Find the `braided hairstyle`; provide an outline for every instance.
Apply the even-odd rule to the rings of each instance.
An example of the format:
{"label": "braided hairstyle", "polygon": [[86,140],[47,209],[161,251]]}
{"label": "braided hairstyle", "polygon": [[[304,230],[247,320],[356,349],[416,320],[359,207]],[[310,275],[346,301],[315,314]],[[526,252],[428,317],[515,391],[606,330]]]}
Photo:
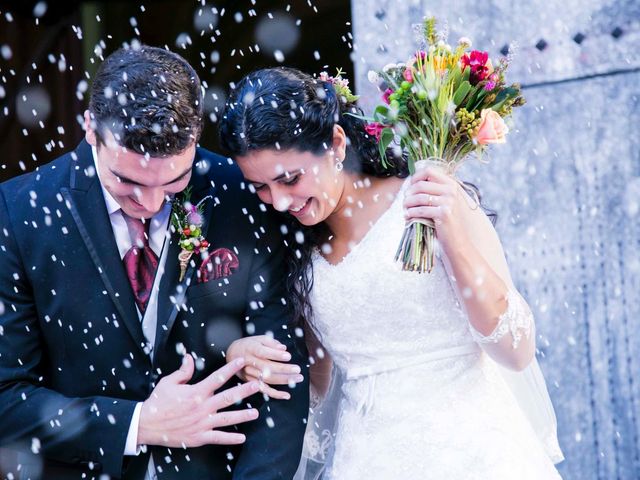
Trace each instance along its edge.
{"label": "braided hairstyle", "polygon": [[[227,101],[219,126],[220,145],[227,155],[232,157],[243,156],[250,152],[264,149],[293,150],[323,155],[332,145],[335,124],[340,125],[345,132],[347,144],[343,165],[345,170],[377,177],[406,177],[409,173],[406,159],[396,154],[390,148],[387,152],[387,166],[383,167],[376,138],[365,132],[366,121],[361,119],[362,111],[354,102],[350,102],[336,91],[332,82],[314,78],[296,69],[285,67],[261,69],[251,73],[242,79],[231,93]],[[287,280],[287,291],[293,305],[296,321],[301,322],[312,314],[309,296],[313,283],[311,262],[314,249],[326,242],[331,233],[325,223],[307,227],[303,225],[286,213],[281,214],[289,246],[297,246],[287,254],[288,273]],[[302,232],[305,241],[301,244],[295,240],[297,232]]]}

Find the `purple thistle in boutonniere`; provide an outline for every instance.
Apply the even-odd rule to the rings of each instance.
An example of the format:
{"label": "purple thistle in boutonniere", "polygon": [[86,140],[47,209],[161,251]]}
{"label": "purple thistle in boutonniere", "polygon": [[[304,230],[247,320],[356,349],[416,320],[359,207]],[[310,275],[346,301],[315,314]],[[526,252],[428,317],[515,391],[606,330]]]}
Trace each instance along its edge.
{"label": "purple thistle in boutonniere", "polygon": [[185,275],[188,263],[194,253],[201,255],[207,252],[210,243],[203,237],[202,233],[204,202],[212,197],[210,196],[205,197],[195,205],[190,202],[191,192],[191,187],[189,187],[182,192],[179,198],[174,199],[172,208],[171,221],[173,226],[180,236],[179,243],[181,250],[178,256],[180,267],[180,274],[179,281],[182,281]]}

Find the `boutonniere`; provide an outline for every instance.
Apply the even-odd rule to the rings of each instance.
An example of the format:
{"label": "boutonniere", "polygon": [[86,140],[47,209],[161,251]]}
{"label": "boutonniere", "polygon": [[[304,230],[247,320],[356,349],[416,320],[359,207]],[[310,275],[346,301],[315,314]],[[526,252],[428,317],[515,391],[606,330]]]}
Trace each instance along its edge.
{"label": "boutonniere", "polygon": [[180,268],[180,274],[179,281],[183,281],[189,261],[194,254],[205,255],[209,246],[209,242],[203,237],[202,233],[204,202],[212,197],[206,196],[196,204],[192,204],[190,200],[191,194],[191,187],[187,187],[179,197],[174,199],[172,207],[171,221],[173,226],[180,236],[179,243],[181,250],[178,256]]}

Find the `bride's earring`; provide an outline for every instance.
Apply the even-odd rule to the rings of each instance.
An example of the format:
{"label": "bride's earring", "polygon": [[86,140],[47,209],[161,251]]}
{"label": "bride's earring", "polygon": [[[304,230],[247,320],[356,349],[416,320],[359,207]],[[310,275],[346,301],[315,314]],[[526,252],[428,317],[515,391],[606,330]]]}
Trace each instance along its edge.
{"label": "bride's earring", "polygon": [[336,156],[335,161],[336,159],[335,168],[337,172],[340,172],[344,169],[343,160],[337,157]]}

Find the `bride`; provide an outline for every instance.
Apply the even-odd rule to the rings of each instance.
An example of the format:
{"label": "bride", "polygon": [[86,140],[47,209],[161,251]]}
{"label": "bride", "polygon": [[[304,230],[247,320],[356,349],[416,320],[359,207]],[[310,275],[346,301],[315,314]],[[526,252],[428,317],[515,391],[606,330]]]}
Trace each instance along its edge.
{"label": "bride", "polygon": [[[322,479],[559,479],[554,463],[562,459],[556,438],[554,414],[535,357],[535,325],[530,309],[513,284],[494,226],[475,200],[472,189],[432,166],[409,177],[405,160],[388,152],[393,165],[382,168],[376,138],[366,133],[366,122],[350,114],[361,112],[336,91],[333,79],[318,80],[292,68],[258,70],[244,78],[231,93],[219,128],[222,146],[236,160],[246,179],[263,202],[282,212],[290,250],[289,299],[303,324],[312,355],[311,382],[320,398],[326,393],[334,371],[331,391],[310,420],[307,443],[312,442],[319,417],[337,413],[330,438],[335,440]],[[251,337],[236,341],[228,350],[228,360],[242,356],[248,360],[242,377],[265,379],[267,395],[283,400],[289,395],[272,387],[296,381],[297,367],[282,362],[282,346],[267,337]],[[434,219],[439,247],[438,262],[430,275],[403,271],[392,260],[407,219]],[[306,445],[306,455],[318,461],[317,450]],[[301,478],[315,478],[303,465],[298,473]]]}

